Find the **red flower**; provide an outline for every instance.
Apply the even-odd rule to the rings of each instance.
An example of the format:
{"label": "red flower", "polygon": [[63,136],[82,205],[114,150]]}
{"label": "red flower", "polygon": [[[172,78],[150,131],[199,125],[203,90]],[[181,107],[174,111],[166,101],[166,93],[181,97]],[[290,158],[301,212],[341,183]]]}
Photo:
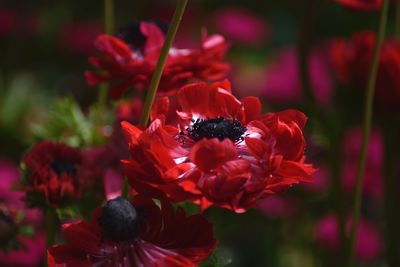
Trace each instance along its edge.
{"label": "red flower", "polygon": [[[144,45],[133,43],[128,43],[119,38],[108,35],[99,35],[94,43],[100,55],[90,58],[91,65],[101,70],[98,72],[86,71],[85,74],[89,86],[93,86],[104,82],[112,82],[111,95],[114,98],[119,98],[125,91],[131,87],[138,89],[146,88],[149,84],[157,62],[164,40],[164,33],[160,30],[155,23],[143,22],[139,24],[140,30],[136,39],[144,39]],[[215,80],[223,78],[226,74],[228,70],[228,65],[222,62],[227,49],[227,44],[223,37],[219,35],[208,36],[204,35],[200,49],[181,49],[173,48],[169,51],[169,55],[164,69],[159,88],[159,92],[166,93],[177,89],[189,81],[198,80]],[[136,38],[123,36],[130,41]],[[136,29],[132,29],[134,35]]]}
{"label": "red flower", "polygon": [[152,195],[165,195],[173,201],[191,201],[200,205],[203,210],[213,205],[241,212],[254,205],[257,200],[284,190],[300,181],[310,181],[314,170],[311,165],[305,164],[303,155],[305,143],[302,131],[306,121],[305,114],[292,109],[276,113],[261,114],[261,104],[257,97],[248,97],[238,100],[231,94],[229,81],[210,84],[198,83],[185,86],[178,91],[177,99],[181,109],[176,112],[180,121],[177,126],[163,123],[164,116],[154,120],[146,130],[142,130],[126,122],[121,123],[130,147],[132,160],[123,161],[131,186],[139,192]]}
{"label": "red flower", "polygon": [[[333,42],[332,49],[332,59],[339,77],[344,84],[352,85],[365,90],[368,75],[370,70],[376,40],[375,33],[366,31],[354,35],[351,41],[347,41],[343,39],[338,39]],[[386,108],[397,107],[400,102],[400,42],[396,40],[385,40],[382,45],[380,53],[377,79],[376,84],[376,100],[380,107]]]}
{"label": "red flower", "polygon": [[345,6],[355,10],[366,11],[374,11],[379,10],[382,4],[382,0],[334,0],[337,2]]}
{"label": "red flower", "polygon": [[90,223],[83,221],[71,224],[64,224],[62,230],[67,242],[66,244],[56,245],[48,249],[48,263],[49,267],[61,266],[72,267],[78,266],[82,267],[99,266],[158,266],[162,267],[175,266],[195,266],[207,258],[215,249],[217,242],[213,237],[212,225],[201,215],[194,215],[186,217],[184,210],[179,207],[174,211],[172,205],[162,199],[160,208],[149,198],[138,196],[131,203],[123,197],[108,201],[104,207],[96,210]]}
{"label": "red flower", "polygon": [[89,158],[79,150],[68,146],[64,144],[44,141],[35,145],[29,153],[25,155],[24,162],[29,174],[26,182],[23,186],[27,192],[38,193],[43,194],[49,204],[54,205],[59,205],[65,200],[76,199],[80,196],[82,191],[93,184],[96,174],[95,168]]}

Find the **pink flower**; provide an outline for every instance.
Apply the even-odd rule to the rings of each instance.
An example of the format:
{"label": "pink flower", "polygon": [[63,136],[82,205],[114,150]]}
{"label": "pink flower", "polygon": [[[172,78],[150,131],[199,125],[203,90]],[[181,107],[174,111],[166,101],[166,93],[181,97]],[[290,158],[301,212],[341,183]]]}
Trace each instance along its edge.
{"label": "pink flower", "polygon": [[102,32],[102,25],[99,23],[90,21],[88,22],[75,22],[65,25],[61,30],[60,36],[59,36],[62,46],[71,53],[87,55],[94,50],[94,41],[98,35]]}
{"label": "pink flower", "polygon": [[287,218],[292,216],[296,213],[297,209],[296,199],[286,197],[278,196],[271,196],[268,198],[263,199],[258,202],[259,211],[267,217],[273,219],[282,219]]}
{"label": "pink flower", "polygon": [[[364,173],[364,179],[363,190],[365,194],[376,199],[380,199],[383,193],[382,174],[383,140],[379,131],[375,129],[371,135],[368,150],[366,169]],[[343,148],[345,156],[345,161],[343,165],[342,187],[349,193],[354,192],[356,171],[361,145],[362,137],[360,128],[353,128],[345,136],[343,142]]]}
{"label": "pink flower", "polygon": [[0,266],[5,267],[39,267],[44,256],[45,244],[45,237],[43,233],[38,234],[32,239],[24,237],[20,237],[19,240],[26,248],[13,251],[9,251],[6,253],[0,251]]}
{"label": "pink flower", "polygon": [[[41,213],[36,209],[28,209],[22,199],[25,193],[14,191],[13,187],[15,182],[19,179],[20,175],[17,166],[7,161],[0,161],[0,206],[3,206],[5,210],[18,211],[23,211],[25,218],[22,224],[30,224],[37,228],[38,228],[41,223],[42,219]],[[9,267],[26,267],[39,266],[43,258],[45,247],[45,239],[43,234],[39,229],[34,238],[31,239],[23,236],[17,236],[16,239],[26,248],[13,251],[9,251],[6,253],[0,250],[0,266]],[[7,216],[7,213],[3,213],[3,209],[0,209],[0,215]]]}
{"label": "pink flower", "polygon": [[11,34],[14,30],[16,26],[17,22],[17,18],[16,14],[13,10],[5,8],[0,8],[0,38],[2,38],[6,37]]}
{"label": "pink flower", "polygon": [[[266,80],[264,88],[264,96],[269,100],[280,102],[293,102],[298,101],[301,97],[301,86],[298,67],[298,61],[296,51],[293,47],[282,50],[278,55],[275,62],[268,67],[266,75]],[[330,69],[326,55],[325,50],[314,50],[310,55],[309,69],[312,86],[314,90],[314,94],[319,104],[324,105],[328,104],[331,100],[333,91],[333,86],[330,74]]]}
{"label": "pink flower", "polygon": [[328,180],[330,179],[329,174],[329,170],[324,166],[318,166],[316,173],[313,175],[314,179],[313,183],[303,183],[302,186],[305,189],[309,191],[318,192],[325,191],[328,189],[330,181]]}
{"label": "pink flower", "polygon": [[218,32],[220,32],[233,41],[233,42],[251,45],[262,45],[269,39],[271,30],[270,28],[263,19],[263,18],[252,12],[248,10],[235,8],[225,8],[216,12],[214,20],[215,26]]}
{"label": "pink flower", "polygon": [[[356,238],[356,256],[358,260],[365,262],[370,262],[376,260],[381,255],[382,249],[382,241],[377,228],[365,219],[362,218],[360,222]],[[320,219],[317,223],[314,230],[315,238],[316,242],[321,246],[333,252],[337,252],[339,248],[339,229],[338,222],[334,214],[329,214]],[[348,233],[352,222],[348,219],[346,225],[346,232]]]}

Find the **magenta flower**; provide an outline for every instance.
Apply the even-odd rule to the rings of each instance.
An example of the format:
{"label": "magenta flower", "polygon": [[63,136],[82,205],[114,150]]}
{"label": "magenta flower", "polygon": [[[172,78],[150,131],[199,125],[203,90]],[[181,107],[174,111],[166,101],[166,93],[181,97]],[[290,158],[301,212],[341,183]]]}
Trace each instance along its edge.
{"label": "magenta flower", "polygon": [[[367,219],[362,218],[359,225],[356,240],[356,256],[358,260],[365,262],[375,261],[381,254],[383,245],[380,234],[376,226],[366,220]],[[320,246],[334,253],[339,249],[339,229],[338,222],[334,214],[328,214],[319,220],[314,228],[315,240]],[[346,225],[346,232],[348,233],[352,222],[348,219]]]}
{"label": "magenta flower", "polygon": [[214,20],[215,26],[218,32],[220,32],[229,39],[236,43],[240,43],[250,45],[254,45],[258,46],[262,45],[269,39],[271,30],[269,26],[263,19],[263,18],[252,12],[248,10],[235,8],[225,8],[216,12]]}
{"label": "magenta flower", "polygon": [[262,214],[269,218],[274,219],[283,219],[288,218],[292,216],[296,213],[298,206],[296,200],[293,198],[282,196],[271,196],[261,200],[257,202],[258,207]]}
{"label": "magenta flower", "polygon": [[[381,134],[376,128],[372,133],[370,139],[368,150],[366,169],[364,176],[363,190],[365,194],[375,199],[381,199],[383,193],[382,172],[383,142]],[[350,193],[354,192],[357,163],[359,157],[362,135],[360,128],[354,128],[347,132],[343,141],[343,147],[345,158],[345,162],[343,163],[342,184],[343,187],[346,192]]]}
{"label": "magenta flower", "polygon": [[4,38],[9,36],[15,29],[17,22],[17,17],[15,11],[11,9],[5,8],[0,8],[0,38]]}
{"label": "magenta flower", "polygon": [[[294,48],[290,47],[281,51],[276,58],[276,61],[267,68],[265,85],[264,88],[264,95],[266,99],[278,102],[291,103],[298,101],[301,97],[301,86],[299,74],[297,53]],[[330,69],[327,56],[324,50],[315,50],[311,53],[309,65],[309,70],[312,86],[317,102],[322,105],[330,104],[333,92],[333,86],[330,74]]]}
{"label": "magenta flower", "polygon": [[[14,212],[15,211],[23,211],[25,217],[21,224],[29,224],[36,228],[38,228],[41,223],[42,219],[41,213],[36,209],[28,209],[22,199],[25,193],[14,191],[13,187],[15,182],[19,179],[20,175],[17,166],[7,161],[0,161],[0,223],[4,218],[7,223],[12,224],[18,228],[13,219],[8,217],[11,215],[5,212],[7,210]],[[45,249],[45,241],[44,234],[37,230],[36,235],[32,238],[33,239],[21,236],[16,236],[16,239],[25,247],[22,249],[16,250],[5,253],[0,250],[0,266],[9,267],[30,267],[39,266],[43,258]]]}
{"label": "magenta flower", "polygon": [[82,55],[87,55],[94,50],[94,41],[98,35],[102,32],[102,27],[101,23],[91,21],[87,22],[75,22],[68,24],[64,25],[60,32],[59,39],[63,48],[72,53]]}

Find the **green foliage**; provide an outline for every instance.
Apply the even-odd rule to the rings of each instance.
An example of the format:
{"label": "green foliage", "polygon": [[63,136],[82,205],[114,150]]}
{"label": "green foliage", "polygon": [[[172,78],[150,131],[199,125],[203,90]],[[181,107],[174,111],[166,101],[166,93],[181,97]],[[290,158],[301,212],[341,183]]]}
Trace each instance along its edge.
{"label": "green foliage", "polygon": [[[70,98],[64,98],[55,102],[48,114],[46,123],[36,124],[32,125],[32,129],[36,137],[40,139],[55,140],[63,142],[71,146],[80,147],[94,145],[102,142],[104,138],[102,138],[96,125],[94,119],[96,110],[94,109],[89,111],[88,115],[85,114],[74,100]],[[104,112],[103,117],[105,119],[109,118],[107,112]]]}

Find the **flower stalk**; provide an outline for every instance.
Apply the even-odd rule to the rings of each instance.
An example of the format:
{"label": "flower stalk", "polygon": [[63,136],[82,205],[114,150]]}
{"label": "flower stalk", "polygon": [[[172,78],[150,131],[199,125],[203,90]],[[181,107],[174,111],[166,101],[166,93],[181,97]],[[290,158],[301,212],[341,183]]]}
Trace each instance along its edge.
{"label": "flower stalk", "polygon": [[395,20],[395,25],[394,36],[396,39],[400,39],[400,3],[398,2],[396,3]]}
{"label": "flower stalk", "polygon": [[[104,32],[107,34],[112,34],[114,30],[114,5],[113,0],[104,0]],[[108,84],[101,84],[99,87],[97,103],[98,103],[99,113],[101,117],[103,112],[102,110],[106,103],[109,86]]]}
{"label": "flower stalk", "polygon": [[151,80],[145,100],[144,107],[140,120],[140,125],[146,126],[148,122],[150,115],[151,108],[154,101],[159,84],[169,51],[171,47],[184,12],[188,0],[179,0],[170,26],[166,35],[165,41],[158,59],[154,73]]}
{"label": "flower stalk", "polygon": [[357,230],[360,220],[361,212],[363,180],[365,168],[370,134],[372,125],[373,106],[375,86],[377,77],[379,58],[380,50],[385,34],[388,15],[389,0],[384,0],[382,6],[380,14],[380,19],[373,59],[367,84],[364,115],[362,133],[362,143],[356,175],[356,183],[353,209],[352,216],[352,224],[348,246],[348,266],[350,267],[354,266],[355,243]]}
{"label": "flower stalk", "polygon": [[46,244],[47,248],[51,246],[55,243],[55,239],[57,226],[58,221],[57,214],[54,208],[50,207],[48,207],[45,212],[46,228]]}

